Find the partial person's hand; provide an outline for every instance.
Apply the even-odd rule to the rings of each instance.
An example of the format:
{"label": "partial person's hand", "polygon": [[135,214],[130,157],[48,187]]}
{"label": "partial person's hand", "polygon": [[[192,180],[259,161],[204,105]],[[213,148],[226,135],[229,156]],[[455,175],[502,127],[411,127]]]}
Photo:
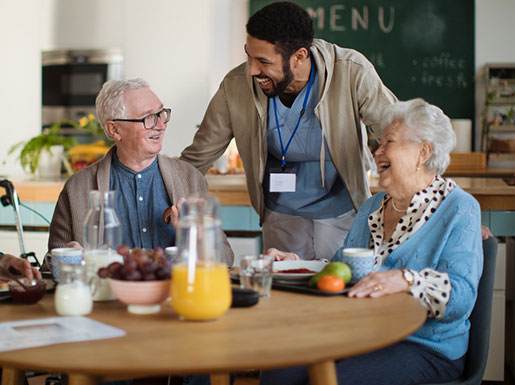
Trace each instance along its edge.
{"label": "partial person's hand", "polygon": [[300,260],[299,256],[297,254],[290,252],[281,251],[277,249],[273,248],[270,248],[264,252],[264,254],[271,255],[273,256],[275,261],[292,260]]}
{"label": "partial person's hand", "polygon": [[74,248],[79,249],[83,251],[83,247],[82,246],[79,242],[75,241],[71,241],[64,246],[67,248]]}
{"label": "partial person's hand", "polygon": [[403,277],[401,270],[392,270],[390,271],[379,271],[370,273],[359,281],[349,290],[348,295],[350,297],[354,297],[358,298],[369,297],[375,298],[390,294],[407,291],[409,285]]}
{"label": "partial person's hand", "polygon": [[178,227],[178,222],[179,214],[178,207],[174,205],[172,205],[168,209],[167,208],[163,214],[163,219],[166,224],[172,224],[172,225],[176,230]]}
{"label": "partial person's hand", "polygon": [[26,278],[31,279],[35,278],[38,279],[42,279],[41,273],[35,268],[31,266],[27,260],[9,254],[5,254],[0,257],[0,264],[7,270],[9,270],[14,273],[23,275]]}
{"label": "partial person's hand", "polygon": [[482,240],[485,240],[489,238],[489,237],[493,237],[493,235],[490,230],[489,227],[483,225],[482,224],[481,229]]}

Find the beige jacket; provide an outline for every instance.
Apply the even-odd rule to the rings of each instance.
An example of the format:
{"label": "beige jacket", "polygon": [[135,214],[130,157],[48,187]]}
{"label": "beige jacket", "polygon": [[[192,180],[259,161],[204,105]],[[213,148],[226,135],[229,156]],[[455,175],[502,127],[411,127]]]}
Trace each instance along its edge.
{"label": "beige jacket", "polygon": [[[323,135],[335,167],[349,191],[353,205],[357,210],[370,195],[366,172],[371,166],[372,158],[367,146],[366,124],[373,131],[379,131],[380,116],[384,107],[396,101],[395,95],[383,85],[373,66],[363,55],[356,51],[340,47],[316,38],[310,50],[314,60],[319,78],[319,101],[315,109],[315,114],[319,120]],[[209,169],[214,161],[222,155],[230,141],[234,137],[246,173],[247,185],[252,205],[259,215],[262,223],[265,207],[262,184],[267,156],[266,132],[267,128],[267,98],[253,79],[248,74],[248,64],[244,63],[230,71],[223,80],[219,89],[212,99],[202,122],[194,138],[193,143],[182,152],[180,159],[187,161],[204,173]],[[321,165],[325,156],[322,145],[321,154]]]}
{"label": "beige jacket", "polygon": [[[48,249],[62,247],[69,242],[74,240],[83,245],[83,228],[84,220],[89,209],[88,195],[91,190],[109,191],[109,186],[112,155],[115,147],[112,147],[103,159],[75,174],[69,178],[59,196],[50,227]],[[180,197],[185,197],[197,193],[202,194],[208,192],[208,185],[202,174],[192,166],[178,159],[174,159],[163,155],[158,155],[159,166],[170,201],[175,204]],[[227,264],[231,266],[235,258],[224,234]]]}

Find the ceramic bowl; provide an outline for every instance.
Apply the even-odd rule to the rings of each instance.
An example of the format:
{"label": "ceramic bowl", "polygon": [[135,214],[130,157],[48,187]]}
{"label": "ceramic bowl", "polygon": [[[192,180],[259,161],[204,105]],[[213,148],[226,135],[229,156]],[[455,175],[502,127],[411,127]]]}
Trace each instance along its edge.
{"label": "ceramic bowl", "polygon": [[170,296],[170,280],[140,281],[130,281],[118,280],[110,278],[109,282],[111,289],[119,301],[128,305],[128,311],[135,314],[148,314],[155,313],[160,311],[160,304]]}
{"label": "ceramic bowl", "polygon": [[43,280],[21,278],[20,281],[26,287],[22,287],[18,282],[14,281],[9,281],[8,285],[11,298],[13,303],[28,304],[34,304],[41,300],[45,293],[46,289],[46,282]]}

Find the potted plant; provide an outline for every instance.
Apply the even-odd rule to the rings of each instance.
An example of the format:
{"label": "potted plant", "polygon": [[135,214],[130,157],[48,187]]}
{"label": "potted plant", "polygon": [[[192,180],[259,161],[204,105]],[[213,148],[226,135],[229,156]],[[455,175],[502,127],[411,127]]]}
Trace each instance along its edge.
{"label": "potted plant", "polygon": [[[29,171],[30,173],[35,174],[39,166],[46,162],[48,157],[53,155],[58,157],[55,162],[59,169],[57,174],[60,175],[60,167],[64,152],[68,152],[73,147],[78,145],[76,138],[64,136],[61,127],[65,125],[73,127],[91,135],[95,137],[101,137],[107,145],[113,144],[105,135],[103,130],[93,114],[90,114],[80,119],[78,123],[67,119],[60,120],[48,128],[44,129],[42,133],[26,141],[18,143],[9,149],[8,156],[19,150],[20,150],[18,158],[23,168]],[[68,171],[71,175],[71,168],[68,164]],[[40,175],[43,176],[56,176],[54,175]]]}
{"label": "potted plant", "polygon": [[62,136],[61,122],[58,122],[46,129],[40,134],[32,138],[27,141],[21,142],[11,147],[8,152],[9,155],[20,149],[20,153],[18,157],[23,168],[30,171],[30,173],[35,174],[40,164],[40,159],[43,156],[59,156],[58,163],[60,166],[61,157],[64,151],[66,151],[78,143],[75,138]]}

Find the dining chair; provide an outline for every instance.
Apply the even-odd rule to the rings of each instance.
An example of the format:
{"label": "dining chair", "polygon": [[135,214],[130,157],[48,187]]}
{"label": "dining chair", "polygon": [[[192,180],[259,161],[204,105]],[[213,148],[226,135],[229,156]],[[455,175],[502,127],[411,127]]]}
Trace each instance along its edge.
{"label": "dining chair", "polygon": [[482,275],[479,282],[477,299],[473,310],[469,318],[470,322],[469,343],[469,347],[466,356],[464,372],[459,379],[439,385],[481,385],[487,361],[490,337],[491,312],[492,308],[496,260],[498,244],[495,237],[491,237],[483,241],[483,248],[484,262]]}

